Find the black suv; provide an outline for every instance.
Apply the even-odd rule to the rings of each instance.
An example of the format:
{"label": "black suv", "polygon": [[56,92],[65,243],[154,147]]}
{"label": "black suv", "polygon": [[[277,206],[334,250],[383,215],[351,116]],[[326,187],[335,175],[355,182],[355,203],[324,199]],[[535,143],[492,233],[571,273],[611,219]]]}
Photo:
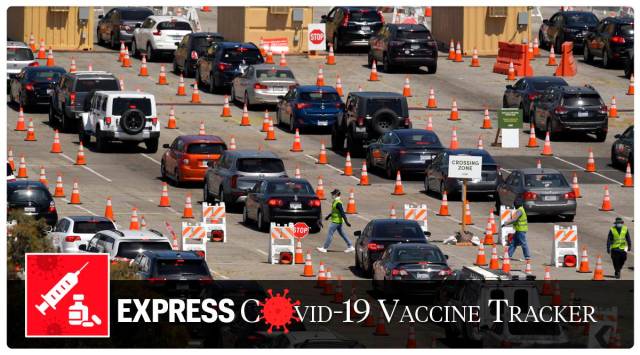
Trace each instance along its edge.
{"label": "black suv", "polygon": [[179,74],[181,71],[185,77],[193,77],[196,69],[196,65],[198,58],[204,55],[213,42],[221,42],[225,40],[221,34],[212,32],[195,32],[187,34],[183,37],[182,41],[176,43],[177,48],[174,54],[173,65],[173,69],[174,73]]}
{"label": "black suv", "polygon": [[368,57],[368,63],[370,67],[374,60],[379,63],[382,63],[382,71],[389,72],[397,66],[405,67],[415,67],[426,66],[430,74],[436,73],[437,67],[437,44],[430,32],[423,24],[385,24],[378,33],[369,40],[370,47]]}
{"label": "black suv", "polygon": [[633,158],[634,146],[634,126],[632,125],[625,130],[622,134],[616,134],[615,137],[616,139],[612,145],[611,150],[611,160],[612,166],[620,168],[625,168],[627,164],[630,164],[632,171],[634,166]]}
{"label": "black suv", "polygon": [[608,17],[601,20],[595,30],[590,32],[585,36],[583,53],[584,61],[588,63],[592,62],[594,57],[601,57],[603,66],[606,68],[611,67],[615,62],[622,63],[629,59],[629,49],[633,50],[634,46],[634,20],[630,17]]}
{"label": "black suv", "polygon": [[88,108],[88,102],[95,91],[120,91],[120,86],[119,81],[113,74],[102,71],[81,71],[74,73],[66,73],[60,80],[58,85],[54,86],[51,96],[51,102],[49,112],[49,122],[58,124],[63,132],[68,132],[77,129],[81,120],[81,113],[86,112]]}
{"label": "black suv", "polygon": [[119,49],[121,40],[127,44],[131,42],[136,25],[140,25],[148,17],[154,15],[151,9],[144,7],[114,7],[104,15],[99,15],[96,33],[98,44],[103,44],[108,43],[110,47]]}
{"label": "black suv", "polygon": [[196,80],[199,86],[207,87],[210,92],[215,92],[225,87],[229,87],[235,77],[242,75],[249,65],[264,63],[264,59],[259,49],[254,43],[227,42],[215,42],[207,49],[206,54],[198,59],[196,66]]}
{"label": "black suv", "polygon": [[22,211],[26,215],[32,216],[36,219],[44,218],[48,225],[52,226],[57,223],[58,217],[55,203],[51,194],[45,185],[37,181],[21,180],[7,182],[7,212],[14,210]]}
{"label": "black suv", "polygon": [[589,133],[595,133],[597,140],[601,142],[605,141],[608,129],[608,120],[607,107],[598,92],[591,86],[578,87],[572,86],[554,86],[547,89],[534,100],[530,120],[535,123],[536,130],[541,133],[549,132],[551,139],[557,138],[558,133],[570,131]]}
{"label": "black suv", "polygon": [[344,143],[346,138],[348,152],[355,156],[364,156],[365,146],[379,138],[383,134],[395,129],[412,127],[409,117],[407,99],[400,94],[389,92],[350,92],[347,98],[344,113],[338,116],[331,133],[332,147],[333,151],[340,151],[344,149]]}
{"label": "black suv", "polygon": [[590,31],[594,30],[598,24],[598,19],[592,12],[578,11],[565,11],[555,13],[549,20],[544,19],[539,31],[539,41],[541,46],[546,47],[554,46],[555,53],[561,54],[561,46],[566,40],[574,43],[574,49],[581,49],[584,43],[585,35]]}
{"label": "black suv", "polygon": [[335,52],[340,51],[343,46],[369,46],[368,39],[382,27],[384,20],[382,13],[378,11],[375,7],[342,7],[334,7],[328,14],[321,17],[321,22],[326,24],[327,43],[331,43]]}

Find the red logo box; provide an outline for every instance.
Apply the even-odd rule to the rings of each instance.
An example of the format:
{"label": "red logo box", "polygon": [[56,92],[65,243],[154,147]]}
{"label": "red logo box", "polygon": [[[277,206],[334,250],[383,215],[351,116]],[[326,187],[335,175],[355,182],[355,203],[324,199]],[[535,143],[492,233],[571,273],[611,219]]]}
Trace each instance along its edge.
{"label": "red logo box", "polygon": [[109,261],[108,254],[53,254],[27,253],[25,271],[26,276],[25,303],[25,337],[109,337]]}

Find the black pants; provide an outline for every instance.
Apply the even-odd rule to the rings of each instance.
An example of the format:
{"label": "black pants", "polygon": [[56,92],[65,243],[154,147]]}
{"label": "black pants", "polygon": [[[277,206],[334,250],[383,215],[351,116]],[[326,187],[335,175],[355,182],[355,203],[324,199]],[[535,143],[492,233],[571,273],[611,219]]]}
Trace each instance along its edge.
{"label": "black pants", "polygon": [[612,249],[611,252],[611,257],[615,272],[619,272],[622,268],[627,258],[627,252],[623,250],[619,249]]}

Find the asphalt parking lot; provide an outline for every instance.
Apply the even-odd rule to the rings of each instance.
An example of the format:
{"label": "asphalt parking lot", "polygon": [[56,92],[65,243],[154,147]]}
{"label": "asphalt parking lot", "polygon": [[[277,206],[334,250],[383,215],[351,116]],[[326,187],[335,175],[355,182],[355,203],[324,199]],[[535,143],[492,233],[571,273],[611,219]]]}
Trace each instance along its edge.
{"label": "asphalt parking lot", "polygon": [[[577,173],[583,197],[578,200],[578,213],[573,223],[550,219],[537,219],[529,223],[528,241],[531,248],[533,273],[541,279],[550,260],[554,224],[565,226],[577,224],[580,244],[588,248],[592,269],[598,254],[602,255],[606,278],[612,276],[613,269],[605,248],[608,230],[615,217],[622,217],[634,236],[633,190],[620,187],[626,173],[610,165],[610,150],[615,134],[622,133],[633,121],[633,96],[625,95],[628,83],[621,69],[604,69],[597,65],[584,64],[578,55],[578,76],[565,78],[571,85],[593,85],[607,103],[615,95],[620,117],[609,119],[609,134],[605,143],[599,143],[589,137],[574,137],[552,142],[554,157],[540,156],[543,140],[538,139],[539,148],[525,148],[529,137],[527,124],[520,133],[520,149],[504,149],[490,145],[496,133],[496,109],[501,107],[506,77],[491,72],[495,58],[480,58],[481,68],[469,67],[471,57],[465,57],[464,63],[454,63],[441,56],[435,76],[419,70],[409,73],[380,73],[378,82],[367,82],[369,74],[365,54],[339,54],[336,66],[323,66],[325,81],[332,86],[339,73],[345,93],[362,88],[366,90],[401,92],[406,75],[410,79],[413,97],[408,98],[414,128],[425,128],[428,115],[432,115],[433,127],[444,144],[448,146],[452,127],[456,126],[460,147],[475,147],[479,136],[483,139],[485,147],[496,159],[504,173],[520,168],[534,167],[538,158],[543,166],[558,169],[569,179]],[[330,145],[329,132],[309,132],[302,136],[303,153],[290,153],[294,135],[276,127],[276,141],[265,141],[260,129],[265,107],[255,107],[250,113],[251,127],[240,127],[242,108],[232,104],[232,118],[220,118],[224,95],[208,93],[201,88],[202,104],[190,104],[191,79],[187,79],[187,97],[176,96],[178,76],[170,72],[171,61],[148,63],[149,77],[138,77],[139,60],[132,59],[133,68],[121,68],[116,51],[97,46],[95,52],[54,52],[56,64],[68,69],[73,56],[80,71],[92,65],[94,69],[111,72],[123,80],[127,90],[141,90],[155,95],[159,118],[164,128],[171,106],[175,107],[178,129],[161,131],[160,144],[171,143],[177,135],[197,133],[200,121],[204,121],[207,133],[219,135],[228,143],[232,135],[240,149],[262,149],[275,152],[284,159],[287,170],[292,177],[297,166],[314,187],[319,176],[323,177],[326,192],[339,188],[345,195],[353,187],[359,213],[349,217],[353,227],[347,229],[350,235],[374,218],[387,218],[391,204],[400,212],[404,203],[426,203],[429,208],[429,227],[433,240],[449,257],[450,267],[457,268],[474,263],[477,248],[443,245],[442,241],[460,228],[460,201],[449,201],[450,217],[436,216],[440,203],[439,195],[425,195],[421,176],[403,176],[405,196],[393,196],[394,181],[382,177],[379,172],[369,171],[371,186],[357,186],[362,160],[353,158],[354,177],[341,175],[346,158],[328,149],[329,166],[314,164],[322,141]],[[78,134],[61,134],[62,154],[48,154],[55,133],[48,123],[47,108],[26,112],[26,119],[33,118],[38,141],[24,142],[24,132],[13,131],[18,117],[17,106],[8,105],[7,142],[17,161],[24,154],[30,178],[37,179],[41,166],[45,167],[51,191],[55,183],[56,172],[61,172],[68,198],[74,179],[79,182],[82,205],[69,205],[65,199],[57,199],[58,215],[103,215],[107,197],[112,197],[117,224],[126,229],[133,206],[137,208],[150,227],[166,233],[165,220],[179,232],[183,205],[187,194],[192,193],[196,218],[200,218],[201,186],[169,187],[170,207],[157,207],[161,191],[160,165],[163,149],[154,154],[145,154],[142,148],[130,151],[115,143],[109,153],[96,153],[90,145],[85,151],[87,166],[73,165],[78,147]],[[228,213],[228,243],[207,243],[207,263],[217,279],[301,279],[302,266],[272,265],[267,263],[269,236],[241,223],[241,213]],[[347,279],[362,278],[354,268],[354,255],[343,253],[344,243],[336,237],[329,253],[321,255],[315,248],[321,245],[326,235],[326,229],[303,240],[303,250],[310,250],[316,271],[320,261],[332,268],[333,275]],[[314,84],[318,68],[325,60],[288,55],[287,60],[298,81],[303,84]],[[482,238],[493,198],[480,196],[471,199],[471,211],[474,224],[469,229]],[[592,274],[581,274],[570,268],[552,268],[552,277],[560,279],[590,279]],[[548,52],[542,51],[542,55],[532,62],[535,75],[551,75],[554,69],[545,65]],[[609,188],[614,212],[599,212],[605,185]],[[451,101],[456,98],[461,118],[457,123],[447,120]],[[425,110],[429,88],[435,89],[439,109]],[[169,86],[155,85],[161,64],[167,66]],[[584,169],[590,147],[594,153],[597,173],[586,173]],[[494,129],[480,129],[485,105],[489,107]],[[521,271],[525,265],[519,249],[511,268]],[[633,271],[625,268],[621,278],[633,279]],[[330,210],[330,200],[322,202],[324,215]],[[634,254],[630,253],[626,266],[634,265]]]}

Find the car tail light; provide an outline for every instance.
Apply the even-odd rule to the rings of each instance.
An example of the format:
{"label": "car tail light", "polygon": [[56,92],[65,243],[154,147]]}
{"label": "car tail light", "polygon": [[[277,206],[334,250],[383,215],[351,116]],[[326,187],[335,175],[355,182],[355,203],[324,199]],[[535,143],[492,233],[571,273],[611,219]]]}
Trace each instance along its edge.
{"label": "car tail light", "polygon": [[364,126],[364,122],[365,118],[363,117],[358,117],[357,120],[357,125],[360,126]]}
{"label": "car tail light", "polygon": [[196,60],[198,59],[198,55],[196,51],[191,51],[191,58],[192,60]]}
{"label": "car tail light", "polygon": [[395,269],[392,269],[391,274],[393,276],[407,276],[408,274],[406,270],[397,268],[393,268]]}
{"label": "car tail light", "polygon": [[528,95],[528,99],[532,101],[533,100],[538,96],[539,96],[539,93],[529,93]]}
{"label": "car tail light", "polygon": [[263,90],[265,90],[269,88],[265,85],[260,83],[255,83],[254,85],[254,89]]}
{"label": "car tail light", "polygon": [[157,117],[153,117],[151,120],[152,124],[155,125],[158,123],[158,119]]}
{"label": "car tail light", "polygon": [[166,282],[166,278],[162,278],[154,277],[153,278],[149,278],[148,281],[152,284],[164,284]]}
{"label": "car tail light", "polygon": [[335,107],[339,109],[341,109],[343,106],[344,105],[340,102],[339,102],[335,104]]}
{"label": "car tail light", "polygon": [[34,89],[34,87],[32,83],[28,83],[25,85],[25,89],[28,91],[33,91]]}
{"label": "car tail light", "polygon": [[311,105],[308,103],[297,103],[296,105],[296,109],[300,110],[306,108],[310,107]]}
{"label": "car tail light", "polygon": [[159,36],[161,35],[161,31],[160,30],[158,30],[154,32],[153,33],[154,36]]}
{"label": "car tail light", "polygon": [[74,242],[79,241],[81,240],[80,236],[66,236],[65,238],[65,242]]}
{"label": "car tail light", "polygon": [[554,112],[559,115],[567,114],[568,112],[568,110],[563,106],[559,106],[555,108]]}
{"label": "car tail light", "polygon": [[574,200],[576,199],[576,195],[574,191],[570,191],[570,192],[564,194],[564,197],[565,199]]}
{"label": "car tail light", "polygon": [[384,24],[385,22],[384,17],[381,11],[377,11],[378,17],[379,15],[380,21]]}
{"label": "car tail light", "polygon": [[281,199],[277,199],[273,198],[268,200],[267,204],[272,207],[280,207],[284,205],[284,201]]}
{"label": "car tail light", "polygon": [[218,66],[218,70],[221,71],[225,71],[231,68],[231,64],[225,63],[219,63]]}
{"label": "car tail light", "polygon": [[607,114],[608,110],[608,107],[605,105],[601,105],[598,112],[601,114]]}
{"label": "car tail light", "polygon": [[533,192],[528,191],[523,193],[522,196],[523,199],[529,201],[534,200],[537,198],[537,194]]}
{"label": "car tail light", "polygon": [[379,244],[375,243],[368,243],[367,248],[371,251],[383,250],[384,249],[384,245]]}
{"label": "car tail light", "polygon": [[76,97],[76,93],[75,92],[71,92],[69,98],[70,96],[70,104],[73,105],[75,104]]}
{"label": "car tail light", "polygon": [[312,207],[320,207],[321,205],[321,201],[318,199],[313,199],[309,201],[309,206]]}
{"label": "car tail light", "polygon": [[238,177],[237,175],[233,175],[231,178],[230,182],[231,188],[235,188],[237,187],[237,183]]}
{"label": "car tail light", "polygon": [[56,208],[55,203],[54,201],[51,201],[49,205],[48,211],[51,213],[56,212]]}
{"label": "car tail light", "polygon": [[215,230],[211,231],[210,239],[214,241],[219,241],[224,239],[224,231],[222,230]]}
{"label": "car tail light", "polygon": [[350,15],[349,13],[345,13],[344,17],[342,21],[341,26],[344,27],[348,26],[348,23],[350,19]]}
{"label": "car tail light", "polygon": [[184,165],[188,165],[190,163],[189,159],[183,159],[182,161]]}
{"label": "car tail light", "polygon": [[27,66],[32,67],[39,67],[39,63],[36,61],[35,61],[31,63]]}
{"label": "car tail light", "polygon": [[449,268],[447,268],[440,271],[439,271],[438,275],[441,276],[450,276],[452,274],[452,270]]}
{"label": "car tail light", "polygon": [[107,125],[111,125],[112,121],[112,118],[110,117],[105,117],[105,124]]}
{"label": "car tail light", "polygon": [[196,252],[195,250],[195,254],[201,257],[205,257],[205,252],[201,250],[197,250]]}
{"label": "car tail light", "polygon": [[411,119],[409,118],[405,118],[404,121],[404,126],[408,128],[409,127],[411,127]]}
{"label": "car tail light", "polygon": [[400,150],[397,152],[401,155],[403,155],[407,153],[409,151],[405,150]]}
{"label": "car tail light", "polygon": [[620,44],[624,44],[626,42],[624,38],[625,37],[619,36],[614,36],[610,38],[610,42],[613,43]]}
{"label": "car tail light", "polygon": [[[202,277],[199,279],[199,283],[202,285],[210,284],[213,283],[213,278],[211,277]],[[204,254],[204,252],[200,251],[195,252],[198,254],[200,253]],[[202,256],[204,256],[203,254]]]}

